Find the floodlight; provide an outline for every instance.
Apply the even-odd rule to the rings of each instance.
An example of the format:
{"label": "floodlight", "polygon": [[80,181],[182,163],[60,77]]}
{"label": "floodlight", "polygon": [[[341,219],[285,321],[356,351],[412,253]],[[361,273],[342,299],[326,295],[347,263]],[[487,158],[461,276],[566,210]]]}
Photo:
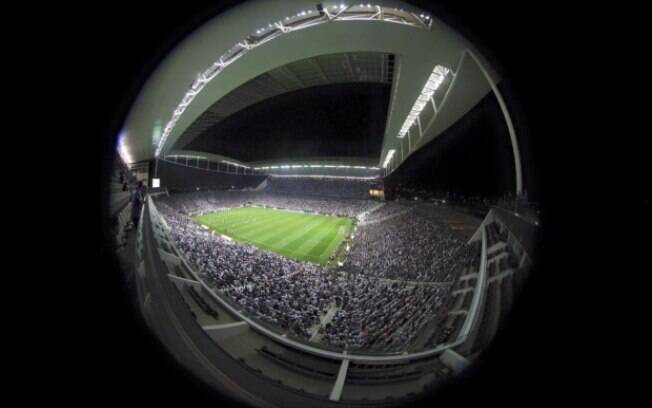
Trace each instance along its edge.
{"label": "floodlight", "polygon": [[401,128],[397,137],[399,138],[403,138],[414,124],[414,123],[433,95],[435,91],[439,88],[445,77],[451,70],[441,65],[437,65],[433,69],[420,94],[412,107]]}

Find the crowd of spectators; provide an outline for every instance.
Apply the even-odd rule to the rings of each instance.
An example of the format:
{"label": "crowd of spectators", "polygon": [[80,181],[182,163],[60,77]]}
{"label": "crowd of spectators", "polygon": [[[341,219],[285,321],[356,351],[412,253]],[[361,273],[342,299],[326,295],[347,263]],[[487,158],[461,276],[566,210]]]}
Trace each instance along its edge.
{"label": "crowd of spectators", "polygon": [[454,267],[466,264],[473,258],[473,251],[463,242],[453,236],[447,227],[430,222],[411,211],[386,219],[382,222],[365,224],[358,226],[343,268],[375,277],[406,280],[450,282],[454,277]]}
{"label": "crowd of spectators", "polygon": [[268,180],[266,191],[272,193],[303,197],[308,196],[364,199],[369,197],[369,181],[361,179],[344,179],[321,177],[316,177],[312,178],[276,177],[271,176]]}
{"label": "crowd of spectators", "polygon": [[191,193],[157,196],[155,200],[159,211],[170,228],[171,239],[183,255],[216,291],[240,306],[246,314],[290,336],[307,341],[312,338],[337,349],[379,351],[405,351],[424,325],[439,313],[445,313],[440,307],[450,288],[446,285],[431,284],[432,281],[453,281],[455,264],[467,261],[464,244],[454,239],[444,227],[428,222],[409,212],[401,214],[406,208],[389,203],[370,214],[375,219],[388,218],[375,223],[359,226],[350,242],[350,250],[343,268],[335,269],[291,259],[213,234],[195,222],[189,215],[196,213],[237,206],[247,202],[275,207],[351,216],[378,206],[377,202],[357,200],[286,197],[267,193],[219,192],[198,191]]}
{"label": "crowd of spectators", "polygon": [[159,200],[178,209],[188,215],[219,210],[220,209],[237,207],[246,204],[299,211],[304,211],[322,214],[353,217],[373,207],[374,203],[368,200],[335,198],[324,198],[289,196],[267,192],[217,191],[202,191],[174,194],[167,196],[161,196]]}
{"label": "crowd of spectators", "polygon": [[313,212],[326,215],[333,215],[349,217],[355,217],[359,214],[373,207],[374,203],[368,200],[349,199],[323,198],[294,197],[264,193],[260,194],[252,195],[250,201],[254,204],[263,206],[301,211]]}
{"label": "crowd of spectators", "polygon": [[171,206],[188,215],[207,212],[214,211],[224,208],[230,208],[239,206],[246,202],[248,195],[246,192],[222,190],[215,190],[211,191],[202,191],[188,192],[159,196],[158,200]]}
{"label": "crowd of spectators", "polygon": [[335,314],[331,322],[325,325],[322,330],[322,339],[329,345],[352,350],[383,351],[405,351],[421,329],[439,310],[448,288],[443,286],[409,284],[405,282],[397,282],[389,283],[358,274],[350,276],[340,288],[335,298],[340,308]]}
{"label": "crowd of spectators", "polygon": [[476,215],[482,217],[488,212],[491,207],[498,207],[527,216],[534,220],[538,220],[541,215],[539,204],[533,201],[529,200],[526,194],[520,195],[516,195],[508,192],[500,196],[490,198],[485,196],[461,194],[444,191],[436,191],[426,188],[421,188],[398,185],[394,188],[396,197],[402,200],[438,202],[450,204],[457,206],[461,209]]}

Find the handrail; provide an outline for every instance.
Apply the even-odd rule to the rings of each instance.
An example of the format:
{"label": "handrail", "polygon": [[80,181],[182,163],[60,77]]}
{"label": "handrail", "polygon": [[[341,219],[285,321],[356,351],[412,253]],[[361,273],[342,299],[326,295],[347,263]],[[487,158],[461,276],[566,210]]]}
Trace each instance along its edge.
{"label": "handrail", "polygon": [[[164,226],[164,232],[167,236],[169,245],[173,247],[182,262],[197,282],[198,281],[211,297],[231,313],[247,323],[254,330],[284,345],[313,355],[338,361],[347,360],[362,362],[395,362],[408,360],[421,359],[438,355],[446,350],[463,344],[467,339],[467,335],[461,335],[453,342],[442,344],[432,349],[411,353],[405,353],[397,355],[371,355],[356,353],[330,351],[319,347],[311,346],[276,333],[261,325],[234,308],[226,301],[216,294],[214,290],[208,286],[195,270],[180,253],[173,240],[170,239],[168,232],[170,228],[163,220],[160,216],[152,199],[148,196],[148,204],[150,207],[150,214],[157,218],[158,224]],[[486,239],[483,233],[483,249],[484,263],[486,266]]]}

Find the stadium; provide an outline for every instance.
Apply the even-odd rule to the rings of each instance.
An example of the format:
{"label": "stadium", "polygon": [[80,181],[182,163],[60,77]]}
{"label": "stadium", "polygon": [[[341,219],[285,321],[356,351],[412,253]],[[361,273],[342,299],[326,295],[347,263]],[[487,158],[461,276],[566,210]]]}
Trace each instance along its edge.
{"label": "stadium", "polygon": [[535,262],[540,213],[529,192],[537,190],[528,167],[526,143],[503,96],[502,78],[475,46],[427,11],[399,1],[363,4],[306,1],[274,2],[252,0],[209,20],[169,54],[143,86],[117,138],[108,205],[112,242],[140,314],[153,334],[179,362],[201,382],[247,406],[367,406],[380,407],[401,406],[432,392],[472,366],[505,324]]}

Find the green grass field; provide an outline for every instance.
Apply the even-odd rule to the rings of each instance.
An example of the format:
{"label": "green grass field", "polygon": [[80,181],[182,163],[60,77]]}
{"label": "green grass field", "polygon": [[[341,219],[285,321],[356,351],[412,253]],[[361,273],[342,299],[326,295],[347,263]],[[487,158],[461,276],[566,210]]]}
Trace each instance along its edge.
{"label": "green grass field", "polygon": [[322,264],[327,264],[331,255],[336,251],[342,240],[349,232],[352,227],[352,219],[341,217],[307,214],[271,209],[252,207],[241,207],[237,208],[200,215],[193,217],[197,222],[238,241],[249,243],[262,249],[269,250],[290,258]]}

